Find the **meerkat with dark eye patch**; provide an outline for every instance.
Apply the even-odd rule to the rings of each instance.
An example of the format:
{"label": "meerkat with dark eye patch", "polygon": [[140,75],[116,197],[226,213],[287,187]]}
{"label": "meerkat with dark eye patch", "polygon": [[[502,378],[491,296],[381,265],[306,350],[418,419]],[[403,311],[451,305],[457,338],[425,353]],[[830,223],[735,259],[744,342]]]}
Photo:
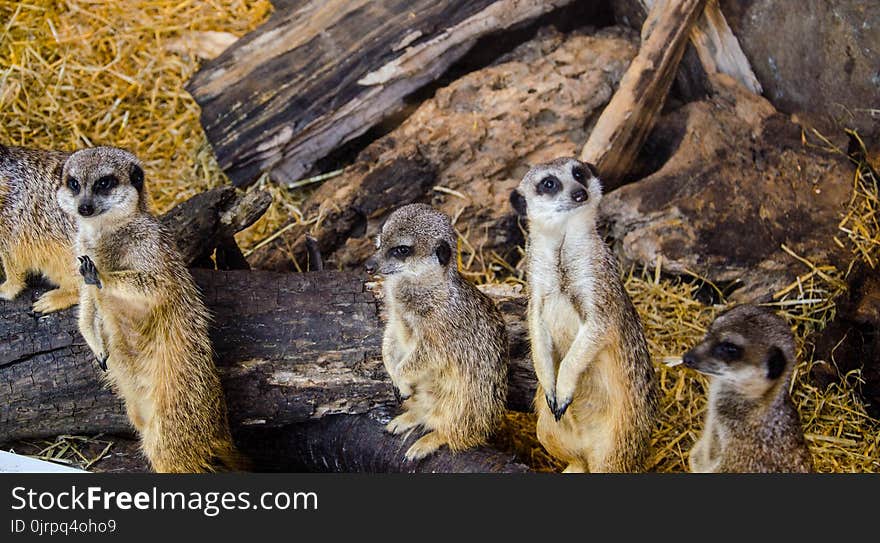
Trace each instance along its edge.
{"label": "meerkat with dark eye patch", "polygon": [[484,443],[496,427],[506,409],[508,357],[507,336],[503,318],[493,302],[462,276],[457,269],[457,237],[448,217],[428,205],[412,204],[397,209],[387,219],[377,240],[377,252],[367,263],[367,269],[383,275],[388,320],[383,339],[383,361],[394,385],[403,399],[404,412],[389,423],[386,429],[393,434],[400,434],[420,427],[428,431],[410,447],[404,456],[411,461],[425,457],[444,445],[453,451],[461,451]]}
{"label": "meerkat with dark eye patch", "polygon": [[142,449],[156,472],[200,472],[240,469],[242,461],[231,440],[225,402],[208,335],[209,314],[174,242],[156,218],[148,212],[143,170],[137,158],[125,150],[101,146],[71,156],[63,166],[61,185],[56,191],[59,207],[75,219],[78,227],[74,246],[83,280],[80,304],[80,331],[106,369],[110,384],[124,400],[129,418],[141,437]]}
{"label": "meerkat with dark eye patch", "polygon": [[809,472],[812,468],[812,458],[804,437],[798,412],[789,395],[789,388],[796,359],[793,334],[785,321],[768,309],[742,304],[718,316],[701,342],[682,357],[684,365],[708,376],[709,386],[707,413],[702,433],[688,455],[691,472]]}
{"label": "meerkat with dark eye patch", "polygon": [[565,472],[635,472],[644,470],[658,407],[657,383],[638,314],[624,288],[616,261],[596,228],[602,187],[591,166],[570,157],[531,167],[511,197],[512,207],[527,220],[526,269],[529,292],[528,320],[533,362],[539,383],[535,404],[538,416],[537,437],[550,454],[568,463]]}
{"label": "meerkat with dark eye patch", "polygon": [[28,273],[39,273],[58,287],[42,295],[32,307],[36,312],[47,313],[61,310],[76,304],[79,297],[80,278],[76,271],[72,247],[75,225],[72,219],[59,208],[55,196],[55,190],[60,180],[63,163],[71,154],[58,151],[48,151],[0,145],[0,260],[6,279],[0,287],[0,299],[13,300],[25,289]]}

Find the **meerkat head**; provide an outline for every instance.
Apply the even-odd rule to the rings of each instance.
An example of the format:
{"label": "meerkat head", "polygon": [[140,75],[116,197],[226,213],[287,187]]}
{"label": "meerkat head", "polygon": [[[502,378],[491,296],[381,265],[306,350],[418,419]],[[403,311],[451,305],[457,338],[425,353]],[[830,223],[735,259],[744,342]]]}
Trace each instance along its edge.
{"label": "meerkat head", "polygon": [[719,315],[712,324],[703,340],[683,356],[683,364],[711,377],[730,384],[739,391],[754,397],[759,397],[787,378],[793,369],[795,358],[794,338],[786,321],[768,309],[749,305],[739,305]]}
{"label": "meerkat head", "polygon": [[145,209],[146,201],[143,197],[144,181],[144,174],[140,161],[131,153],[122,149],[111,147],[96,147],[73,152],[62,167],[61,185],[57,191],[57,200],[62,210],[81,221],[90,221],[116,219],[127,216],[136,211]]}
{"label": "meerkat head", "polygon": [[454,256],[457,246],[456,235],[448,216],[430,206],[423,204],[412,204],[398,208],[389,216],[376,240],[376,252],[366,263],[367,271],[371,273],[377,272],[388,277],[417,277],[421,279],[432,276],[442,277],[450,270],[456,270]]}
{"label": "meerkat head", "polygon": [[562,224],[571,217],[584,212],[595,213],[601,198],[601,185],[593,166],[573,158],[560,158],[550,162],[534,166],[528,171],[519,185],[510,195],[511,205],[519,215],[527,217],[530,224],[542,224],[551,225]]}

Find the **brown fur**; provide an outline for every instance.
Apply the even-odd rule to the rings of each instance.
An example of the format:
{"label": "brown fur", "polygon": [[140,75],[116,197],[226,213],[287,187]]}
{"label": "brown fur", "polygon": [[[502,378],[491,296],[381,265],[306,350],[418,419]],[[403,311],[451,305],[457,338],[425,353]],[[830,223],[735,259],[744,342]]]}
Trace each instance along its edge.
{"label": "brown fur", "polygon": [[[78,220],[75,254],[88,256],[94,263],[102,288],[86,283],[81,290],[80,330],[99,359],[109,354],[107,379],[125,401],[128,416],[141,437],[142,447],[155,472],[201,472],[238,469],[243,465],[230,436],[225,402],[208,335],[209,313],[174,243],[157,219],[147,211],[143,191],[129,182],[139,164],[134,156],[120,149],[100,148],[67,161],[64,168],[64,183],[73,175],[83,187],[76,195],[63,183],[57,194],[62,208]],[[95,180],[110,173],[120,184],[103,197],[93,191]],[[77,207],[86,200],[103,212],[87,218],[77,215]]]}
{"label": "brown fur", "polygon": [[26,286],[26,277],[32,273],[41,274],[58,288],[50,291],[41,296],[34,305],[34,311],[45,313],[61,310],[77,304],[80,280],[76,270],[71,246],[75,226],[69,216],[59,209],[54,193],[60,179],[62,165],[69,154],[56,151],[47,151],[0,145],[0,259],[6,280],[0,287],[0,299],[13,300]]}
{"label": "brown fur", "polygon": [[[403,404],[405,412],[389,423],[387,431],[397,434],[421,427],[429,431],[405,453],[410,460],[424,457],[445,444],[455,452],[483,444],[495,428],[505,410],[507,389],[508,345],[503,319],[492,301],[461,276],[457,269],[457,251],[456,236],[447,216],[427,205],[415,204],[395,210],[383,227],[377,252],[370,264],[384,275],[388,319],[383,342],[383,359],[394,384],[406,399]],[[390,251],[401,244],[411,248],[411,254],[402,259],[391,256]]]}
{"label": "brown fur", "polygon": [[[703,433],[689,453],[691,472],[809,472],[812,468],[812,458],[804,438],[798,413],[788,393],[795,361],[794,337],[785,321],[767,309],[742,304],[719,316],[711,326],[705,339],[683,356],[685,365],[710,376],[709,402]],[[740,349],[735,355],[726,355],[718,347],[723,343],[732,344]]]}
{"label": "brown fur", "polygon": [[[620,279],[616,261],[597,232],[596,221],[602,188],[589,166],[574,159],[563,158],[531,168],[511,197],[515,207],[527,216],[529,233],[526,250],[526,267],[530,293],[529,324],[534,363],[539,382],[535,405],[538,416],[537,438],[551,454],[567,462],[569,472],[631,472],[644,470],[658,407],[657,384],[639,317]],[[549,177],[556,179],[552,189],[541,186]],[[579,171],[580,181],[574,177],[574,170]]]}

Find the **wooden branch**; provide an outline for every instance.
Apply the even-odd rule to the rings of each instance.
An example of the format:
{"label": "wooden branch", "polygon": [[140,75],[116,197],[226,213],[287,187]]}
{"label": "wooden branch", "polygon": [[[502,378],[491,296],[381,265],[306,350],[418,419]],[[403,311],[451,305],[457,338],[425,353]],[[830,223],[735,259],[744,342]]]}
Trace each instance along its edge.
{"label": "wooden branch", "polygon": [[228,252],[233,252],[238,249],[232,237],[236,233],[246,228],[258,220],[268,208],[272,199],[269,193],[261,191],[252,191],[242,195],[234,187],[227,186],[210,190],[199,194],[175,207],[162,217],[163,224],[174,234],[179,249],[185,262],[191,265],[198,265],[209,262],[215,248],[222,247]]}
{"label": "wooden branch", "polygon": [[[706,73],[723,73],[729,75],[753,93],[760,95],[763,90],[755,74],[736,37],[729,26],[721,10],[718,0],[707,0],[704,8],[691,30],[690,39],[699,57],[701,63]],[[658,0],[640,0],[640,3],[648,13]]]}
{"label": "wooden branch", "polygon": [[220,164],[236,185],[248,185],[264,171],[283,184],[295,181],[311,168],[313,163],[341,144],[361,134],[399,107],[404,96],[438,77],[473,45],[477,38],[536,17],[567,4],[573,0],[304,0],[284,2],[268,22],[236,43],[217,58],[205,64],[186,87],[202,108],[202,122]]}
{"label": "wooden branch", "polygon": [[616,188],[621,182],[654,124],[665,100],[694,22],[700,14],[706,0],[658,0],[650,12],[643,28],[643,41],[639,52],[624,76],[616,93],[599,118],[581,154],[582,159],[595,165],[605,184],[606,192]]}

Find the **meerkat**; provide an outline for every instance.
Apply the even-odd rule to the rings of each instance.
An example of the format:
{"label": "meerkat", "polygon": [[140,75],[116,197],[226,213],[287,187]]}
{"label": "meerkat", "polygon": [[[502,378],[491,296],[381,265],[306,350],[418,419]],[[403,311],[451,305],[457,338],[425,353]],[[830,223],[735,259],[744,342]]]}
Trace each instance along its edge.
{"label": "meerkat", "polygon": [[31,273],[40,273],[58,288],[43,294],[32,307],[38,313],[48,313],[68,308],[78,302],[80,279],[76,269],[72,249],[75,226],[73,220],[60,209],[55,198],[55,189],[60,179],[63,165],[70,154],[58,151],[48,151],[0,145],[0,261],[6,279],[0,287],[0,299],[13,300],[25,289],[27,276]]}
{"label": "meerkat", "polygon": [[708,409],[702,434],[688,454],[691,472],[809,472],[812,468],[812,458],[804,438],[799,415],[789,395],[789,388],[796,358],[793,334],[784,320],[768,309],[742,304],[718,316],[703,340],[682,357],[683,364],[709,377]]}
{"label": "meerkat", "polygon": [[76,219],[77,227],[74,249],[79,259],[82,281],[79,322],[81,333],[104,367],[110,384],[124,400],[129,418],[140,436],[142,449],[156,472],[199,472],[240,469],[241,459],[231,440],[225,402],[208,335],[209,314],[173,240],[147,208],[142,165],[134,155],[119,148],[99,147],[73,154],[64,164],[57,197],[60,208]]}
{"label": "meerkat", "polygon": [[503,318],[493,302],[460,274],[457,267],[457,238],[449,217],[425,204],[413,204],[399,208],[388,217],[376,241],[377,251],[366,265],[369,272],[383,275],[388,317],[383,339],[383,363],[403,402],[404,412],[388,423],[386,430],[393,434],[401,434],[420,427],[428,431],[407,450],[405,458],[411,461],[421,459],[445,445],[452,451],[460,451],[482,444],[490,436],[505,411],[507,391],[508,343]]}
{"label": "meerkat", "polygon": [[657,382],[638,315],[622,283],[616,261],[596,228],[602,186],[592,167],[573,158],[563,158],[532,167],[511,195],[511,203],[516,212],[527,219],[527,235],[525,263],[529,293],[528,322],[533,362],[539,384],[535,402],[538,438],[549,453],[567,463],[566,472],[634,472],[644,470],[658,406]]}

